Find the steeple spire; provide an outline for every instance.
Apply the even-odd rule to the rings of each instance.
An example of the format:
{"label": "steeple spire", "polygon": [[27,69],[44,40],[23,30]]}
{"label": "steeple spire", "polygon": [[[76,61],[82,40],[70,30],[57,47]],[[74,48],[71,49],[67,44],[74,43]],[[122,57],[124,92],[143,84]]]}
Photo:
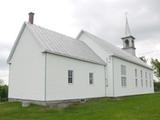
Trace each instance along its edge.
{"label": "steeple spire", "polygon": [[131,33],[128,21],[128,16],[127,18],[128,13],[126,11],[125,15],[126,19],[125,30],[125,36],[131,36]]}
{"label": "steeple spire", "polygon": [[136,50],[134,43],[135,38],[131,35],[131,33],[128,21],[127,14],[126,12],[125,15],[126,19],[125,30],[125,36],[122,38],[121,38],[123,42],[123,48],[122,49],[127,52],[131,54],[132,55],[136,56],[136,53],[135,48]]}

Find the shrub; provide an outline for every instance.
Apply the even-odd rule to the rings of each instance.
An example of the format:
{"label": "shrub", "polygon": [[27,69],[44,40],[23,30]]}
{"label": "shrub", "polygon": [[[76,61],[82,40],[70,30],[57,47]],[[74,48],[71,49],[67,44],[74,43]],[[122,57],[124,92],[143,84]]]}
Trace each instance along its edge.
{"label": "shrub", "polygon": [[155,82],[154,85],[154,91],[156,92],[160,92],[160,82]]}
{"label": "shrub", "polygon": [[8,99],[8,86],[6,85],[2,85],[4,86],[0,86],[0,101],[7,101]]}

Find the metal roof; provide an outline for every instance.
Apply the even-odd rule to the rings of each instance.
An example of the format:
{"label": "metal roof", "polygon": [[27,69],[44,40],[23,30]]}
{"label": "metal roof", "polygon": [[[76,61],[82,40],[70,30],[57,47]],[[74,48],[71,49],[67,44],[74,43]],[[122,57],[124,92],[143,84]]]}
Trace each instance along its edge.
{"label": "metal roof", "polygon": [[124,60],[131,62],[135,64],[137,64],[144,67],[151,69],[153,69],[141,60],[135,56],[132,55],[117,47],[108,42],[97,37],[88,32],[84,31],[81,31],[81,32],[78,37],[77,36],[77,40],[78,38],[79,37],[83,34],[87,35],[89,37],[98,45],[104,50],[111,55]]}
{"label": "metal roof", "polygon": [[43,52],[46,52],[63,56],[72,58],[77,59],[84,61],[91,62],[93,63],[105,65],[105,62],[98,56],[82,41],[75,39],[72,38],[65,35],[63,35],[59,33],[49,30],[45,28],[43,28],[34,24],[25,23],[26,25],[26,26],[36,39],[37,40],[38,40],[41,45],[43,49]]}

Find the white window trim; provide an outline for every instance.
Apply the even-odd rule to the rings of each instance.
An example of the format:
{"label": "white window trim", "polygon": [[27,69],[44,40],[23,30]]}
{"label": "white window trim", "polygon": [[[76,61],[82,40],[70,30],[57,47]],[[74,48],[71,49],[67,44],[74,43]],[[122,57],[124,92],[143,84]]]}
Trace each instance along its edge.
{"label": "white window trim", "polygon": [[150,72],[149,74],[149,78],[150,84],[150,88],[152,88],[152,77]]}
{"label": "white window trim", "polygon": [[141,86],[143,89],[144,84],[143,86],[143,71],[141,69],[140,73],[141,81]]}
{"label": "white window trim", "polygon": [[[89,85],[93,85],[94,83],[94,73],[93,72],[89,72]],[[90,78],[91,80],[90,75],[91,73],[92,75],[92,83],[90,83]]]}
{"label": "white window trim", "polygon": [[146,87],[148,87],[148,74],[149,73],[145,72],[145,79]]}
{"label": "white window trim", "polygon": [[[68,79],[68,84],[71,85],[73,84],[74,76],[74,71],[70,69],[71,70],[66,71],[68,72],[68,76],[67,81]],[[72,82],[70,84],[69,81],[69,71],[72,71]]]}
{"label": "white window trim", "polygon": [[[126,68],[126,65],[121,65],[120,70],[121,70],[121,86],[122,88],[126,88],[127,87],[127,68]],[[124,81],[122,81],[122,78],[125,78],[125,82]],[[123,71],[123,68],[124,68],[124,71]],[[123,73],[124,72],[124,73]]]}
{"label": "white window trim", "polygon": [[137,68],[134,69],[135,75],[135,87],[138,87],[138,72]]}

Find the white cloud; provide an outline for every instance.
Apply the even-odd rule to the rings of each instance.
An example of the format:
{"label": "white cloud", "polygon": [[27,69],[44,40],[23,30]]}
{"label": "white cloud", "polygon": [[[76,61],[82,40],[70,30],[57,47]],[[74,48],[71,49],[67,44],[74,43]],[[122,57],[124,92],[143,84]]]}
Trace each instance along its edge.
{"label": "white cloud", "polygon": [[[159,23],[160,19],[160,13],[159,15],[160,7],[159,8],[160,0],[93,0],[32,0],[15,0],[13,1],[7,0],[0,2],[0,12],[1,16],[0,29],[1,36],[0,43],[0,70],[4,71],[4,75],[6,75],[6,69],[8,69],[5,61],[13,44],[24,21],[28,21],[28,12],[32,11],[35,12],[35,24],[46,27],[50,29],[70,36],[75,37],[82,28],[110,42],[115,45],[121,46],[122,42],[120,38],[124,36],[124,27],[125,21],[124,14],[126,11],[130,14],[128,16],[132,34],[136,37],[137,55],[151,57],[156,58],[160,57],[160,52],[159,54],[160,46],[160,33],[159,35],[160,27]],[[5,79],[8,77],[4,77]]]}

